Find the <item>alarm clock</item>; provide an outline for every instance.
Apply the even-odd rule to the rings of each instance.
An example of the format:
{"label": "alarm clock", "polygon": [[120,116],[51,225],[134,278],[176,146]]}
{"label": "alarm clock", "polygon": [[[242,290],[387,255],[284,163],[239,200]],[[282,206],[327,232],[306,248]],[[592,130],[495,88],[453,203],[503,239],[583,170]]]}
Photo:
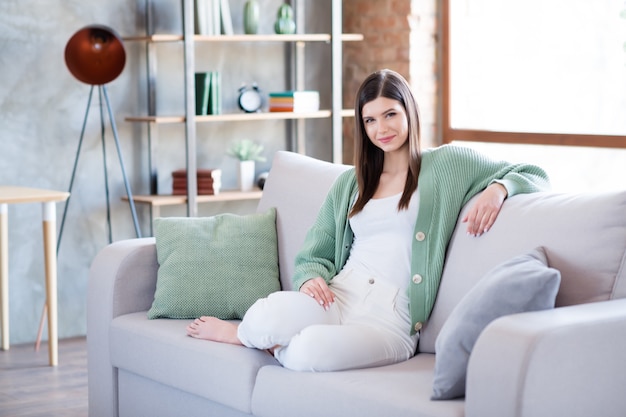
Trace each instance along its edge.
{"label": "alarm clock", "polygon": [[264,103],[263,95],[261,91],[255,82],[252,86],[245,85],[240,87],[239,91],[238,104],[241,110],[247,113],[251,113],[255,112],[260,111]]}

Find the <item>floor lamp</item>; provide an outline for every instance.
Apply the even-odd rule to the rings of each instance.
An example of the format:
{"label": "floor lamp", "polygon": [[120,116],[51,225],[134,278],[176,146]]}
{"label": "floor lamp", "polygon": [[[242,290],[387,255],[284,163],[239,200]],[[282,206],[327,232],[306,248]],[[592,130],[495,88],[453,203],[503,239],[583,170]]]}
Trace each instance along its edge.
{"label": "floor lamp", "polygon": [[[103,157],[105,190],[107,211],[108,241],[112,244],[111,216],[105,138],[105,118],[103,106],[103,99],[107,111],[115,143],[135,230],[137,238],[141,237],[135,206],[129,182],[126,173],[116,126],[111,107],[106,84],[117,78],[125,66],[126,56],[123,44],[119,36],[110,28],[100,25],[89,25],[76,32],[69,40],[65,49],[65,63],[71,74],[81,82],[91,85],[88,101],[74,163],[69,188],[70,196],[66,202],[58,235],[57,248],[58,253],[72,192],[91,102],[96,86],[100,105],[100,126]],[[35,349],[39,350],[44,321],[47,311],[46,303],[42,313]]]}
{"label": "floor lamp", "polygon": [[[97,25],[90,25],[79,30],[69,40],[65,49],[65,62],[71,74],[81,82],[91,85],[88,101],[69,187],[71,193],[74,181],[94,89],[97,85],[100,108],[100,119],[102,147],[103,152],[108,231],[109,243],[112,242],[107,166],[106,161],[106,151],[104,138],[105,128],[104,111],[102,106],[104,98],[114,139],[134,225],[137,237],[141,237],[132,193],[126,173],[116,126],[111,107],[106,84],[117,78],[124,68],[126,57],[122,41],[113,30],[105,26]],[[59,243],[61,238],[68,206],[71,198],[71,194],[66,204],[59,233]]]}

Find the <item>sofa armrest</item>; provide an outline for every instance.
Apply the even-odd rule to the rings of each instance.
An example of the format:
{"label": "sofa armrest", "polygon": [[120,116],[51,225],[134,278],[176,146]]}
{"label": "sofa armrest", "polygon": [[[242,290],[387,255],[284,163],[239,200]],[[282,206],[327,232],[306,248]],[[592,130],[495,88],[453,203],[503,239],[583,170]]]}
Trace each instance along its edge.
{"label": "sofa armrest", "polygon": [[119,241],[107,246],[97,254],[90,268],[87,298],[87,337],[88,373],[89,417],[105,416],[110,417],[117,417],[117,370],[111,365],[109,347],[109,330],[111,322],[115,317],[130,313],[148,310],[152,303],[155,291],[158,266],[154,238],[144,238]]}
{"label": "sofa armrest", "polygon": [[600,415],[604,417],[623,416],[626,409],[626,397],[623,390],[626,385],[626,299],[621,299],[559,308],[543,311],[506,316],[491,323],[480,336],[471,355],[468,368],[466,398],[466,417],[542,417],[565,416],[570,417]]}

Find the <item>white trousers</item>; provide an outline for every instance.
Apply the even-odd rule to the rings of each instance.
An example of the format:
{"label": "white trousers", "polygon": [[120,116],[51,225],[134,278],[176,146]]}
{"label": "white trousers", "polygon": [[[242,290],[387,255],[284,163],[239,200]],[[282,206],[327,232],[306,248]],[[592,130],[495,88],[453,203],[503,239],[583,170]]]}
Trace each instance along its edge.
{"label": "white trousers", "polygon": [[238,337],[245,346],[261,349],[267,349],[278,346],[274,352],[275,357],[285,368],[301,371],[334,371],[379,366],[395,363],[409,359],[415,353],[418,336],[410,336],[410,319],[408,309],[408,299],[393,285],[366,274],[351,270],[343,271],[331,281],[330,288],[335,295],[335,301],[327,311],[311,297],[301,292],[291,291],[278,292],[256,302],[245,315],[238,329]]}

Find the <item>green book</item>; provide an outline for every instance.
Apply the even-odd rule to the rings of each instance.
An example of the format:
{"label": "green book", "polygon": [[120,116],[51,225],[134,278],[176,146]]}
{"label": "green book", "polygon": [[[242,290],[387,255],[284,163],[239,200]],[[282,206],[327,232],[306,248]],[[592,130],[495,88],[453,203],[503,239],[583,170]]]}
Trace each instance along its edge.
{"label": "green book", "polygon": [[198,115],[207,115],[209,110],[209,97],[210,93],[211,81],[210,73],[195,73],[195,103],[196,101],[195,114]]}
{"label": "green book", "polygon": [[289,90],[287,91],[275,92],[271,92],[269,93],[269,97],[294,97],[294,91]]}
{"label": "green book", "polygon": [[221,113],[221,109],[222,105],[221,100],[221,74],[217,71],[211,71],[210,74],[210,86],[209,103],[208,114],[216,115]]}

